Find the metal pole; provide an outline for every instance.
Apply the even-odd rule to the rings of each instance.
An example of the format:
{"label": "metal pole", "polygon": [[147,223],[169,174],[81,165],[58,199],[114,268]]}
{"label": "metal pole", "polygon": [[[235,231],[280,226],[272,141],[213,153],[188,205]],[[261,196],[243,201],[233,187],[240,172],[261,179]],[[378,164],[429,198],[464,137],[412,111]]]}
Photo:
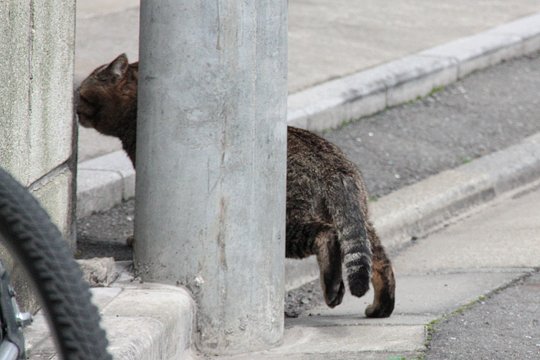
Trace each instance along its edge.
{"label": "metal pole", "polygon": [[135,250],[136,265],[143,279],[183,285],[191,290],[198,304],[196,344],[204,352],[214,354],[234,353],[268,348],[280,342],[283,334],[283,298],[286,155],[287,0],[229,0],[211,1],[189,0],[141,1],[140,55]]}

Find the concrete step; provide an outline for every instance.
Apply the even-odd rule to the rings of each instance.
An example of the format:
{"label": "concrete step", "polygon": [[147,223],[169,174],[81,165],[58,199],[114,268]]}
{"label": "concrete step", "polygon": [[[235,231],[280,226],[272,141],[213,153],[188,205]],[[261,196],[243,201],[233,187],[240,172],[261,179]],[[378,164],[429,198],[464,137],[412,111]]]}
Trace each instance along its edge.
{"label": "concrete step", "polygon": [[[192,346],[192,337],[196,306],[188,291],[180,287],[151,283],[141,283],[132,277],[126,269],[126,263],[122,263],[117,268],[121,277],[108,287],[97,287],[92,289],[93,301],[99,308],[102,318],[102,326],[106,329],[109,342],[109,350],[115,360],[140,360],[189,359],[193,357]],[[25,329],[25,336],[29,354],[29,359],[56,359],[56,352],[45,317],[40,311],[34,318],[33,324]]]}

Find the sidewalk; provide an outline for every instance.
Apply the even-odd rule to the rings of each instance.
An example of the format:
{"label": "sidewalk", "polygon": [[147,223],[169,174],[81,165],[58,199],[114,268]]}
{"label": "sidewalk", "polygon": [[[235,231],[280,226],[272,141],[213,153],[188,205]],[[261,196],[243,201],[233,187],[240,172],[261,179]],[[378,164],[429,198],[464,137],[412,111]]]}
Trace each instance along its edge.
{"label": "sidewalk", "polygon": [[[460,2],[430,4],[400,0],[391,6],[374,1],[356,3],[290,0],[289,59],[289,123],[317,130],[334,127],[344,122],[429,93],[433,89],[455,81],[473,71],[540,48],[540,14],[540,3],[522,0],[514,2],[494,1],[484,8],[480,5]],[[425,339],[425,325],[430,321],[507,283],[529,271],[534,265],[534,252],[515,254],[524,260],[519,264],[487,262],[476,269],[472,263],[432,262],[429,243],[440,244],[439,255],[456,235],[451,228],[421,240],[393,259],[398,277],[397,307],[395,315],[385,320],[366,320],[361,315],[369,295],[360,300],[349,298],[333,311],[321,308],[311,312],[317,316],[288,320],[284,346],[264,354],[265,358],[286,359],[354,359],[361,358],[386,359],[393,356],[412,356],[422,350]],[[497,197],[540,176],[540,134],[499,153],[480,159],[385,196],[372,204],[376,226],[387,246],[397,249],[411,243],[410,239],[424,236],[459,212]],[[101,297],[113,350],[118,359],[164,359],[179,353],[190,358],[192,321],[196,311],[187,294],[170,287],[151,288],[125,281],[117,283],[114,289],[96,289],[106,298]],[[137,1],[123,0],[110,9],[107,1],[81,0],[78,22],[76,71],[79,81],[96,66],[113,58],[120,52],[127,52],[132,60],[137,59]],[[78,212],[80,216],[108,208],[133,195],[134,173],[131,165],[114,140],[86,131],[80,133]],[[511,197],[497,202],[510,205],[488,205],[491,217],[504,216],[501,209],[521,207]],[[173,309],[168,318],[163,311],[153,312],[151,307],[159,308],[162,301],[183,304],[182,311]],[[468,246],[447,248],[455,251],[453,259],[465,258]],[[313,274],[308,262],[295,262],[309,279]],[[173,344],[171,333],[182,334],[181,340]],[[465,242],[468,228],[458,224]],[[522,247],[514,242],[510,251],[523,251]],[[480,237],[477,243],[485,246],[489,239]],[[490,251],[483,251],[481,259],[489,259]],[[141,334],[132,334],[133,325],[140,328]],[[530,16],[509,25],[505,24],[525,16]],[[532,239],[534,246],[539,240],[536,234]],[[155,302],[143,307],[150,297]],[[524,195],[520,201],[526,202],[530,195]],[[536,225],[532,220],[527,227]],[[519,214],[507,213],[507,217]]]}

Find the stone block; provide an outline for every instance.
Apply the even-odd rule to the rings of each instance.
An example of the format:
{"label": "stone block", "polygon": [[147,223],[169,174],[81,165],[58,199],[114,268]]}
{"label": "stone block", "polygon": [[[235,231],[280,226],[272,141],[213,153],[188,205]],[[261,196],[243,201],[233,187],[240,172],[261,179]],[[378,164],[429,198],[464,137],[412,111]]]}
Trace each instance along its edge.
{"label": "stone block", "polygon": [[133,198],[135,194],[135,170],[132,165],[131,161],[123,149],[96,158],[85,161],[79,164],[79,170],[88,170],[110,172],[118,173],[122,179],[122,196],[123,200],[127,200]]}
{"label": "stone block", "polygon": [[434,89],[455,82],[457,78],[457,63],[454,59],[425,56],[412,55],[380,66],[378,69],[383,75],[387,88],[387,106],[394,106],[427,95]]}
{"label": "stone block", "polygon": [[[195,314],[195,305],[188,292],[184,289],[170,286],[160,286],[155,289],[126,289],[109,303],[103,310],[103,314],[107,330],[111,332],[111,338],[116,338],[113,333],[117,330],[124,334],[131,334],[123,337],[122,342],[129,342],[130,346],[116,344],[124,349],[131,348],[139,353],[157,353],[161,356],[153,357],[139,357],[135,359],[172,359],[190,349],[191,344],[192,326]],[[139,338],[142,332],[147,333],[144,340]],[[141,322],[140,326],[135,326],[135,322]],[[128,322],[134,322],[129,327]],[[138,331],[129,331],[130,328]],[[112,342],[111,347],[116,346]]]}
{"label": "stone block", "polygon": [[376,70],[366,70],[350,76],[328,82],[300,92],[290,95],[288,99],[288,124],[314,131],[319,131],[337,127],[348,121],[383,110],[386,105],[385,85]]}
{"label": "stone block", "polygon": [[122,201],[123,191],[123,177],[118,173],[113,171],[87,170],[79,168],[77,178],[77,217],[80,218],[87,216],[94,212],[102,210],[108,209],[118,204]]}
{"label": "stone block", "polygon": [[91,287],[100,287],[107,286],[113,282],[118,276],[118,273],[115,272],[114,259],[115,258],[110,257],[104,258],[81,259],[77,261],[83,273],[83,279],[88,282]]}
{"label": "stone block", "polygon": [[59,229],[69,243],[71,247],[75,247],[74,238],[72,231],[72,209],[71,205],[72,185],[72,174],[69,168],[66,166],[50,174],[31,186],[29,190],[39,201],[43,207],[49,214],[53,222]]}

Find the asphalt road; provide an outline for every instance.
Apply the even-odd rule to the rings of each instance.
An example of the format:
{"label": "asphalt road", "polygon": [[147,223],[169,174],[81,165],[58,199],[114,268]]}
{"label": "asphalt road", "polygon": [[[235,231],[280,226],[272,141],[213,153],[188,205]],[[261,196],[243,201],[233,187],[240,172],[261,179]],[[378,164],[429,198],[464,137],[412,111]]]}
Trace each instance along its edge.
{"label": "asphalt road", "polygon": [[540,131],[540,52],[533,55],[512,61],[478,72],[419,101],[392,108],[373,116],[324,134],[326,138],[340,146],[361,169],[372,197],[379,197],[402,187],[416,182],[449,168],[453,168],[478,157],[509,146],[532,134]]}
{"label": "asphalt road", "polygon": [[485,359],[495,360],[518,359],[522,360],[533,359],[540,359],[540,273],[536,272],[531,276],[518,282],[512,286],[502,290],[462,312],[457,313],[434,326],[434,332],[426,356],[427,360],[454,360]]}
{"label": "asphalt road", "polygon": [[[326,138],[340,146],[360,168],[365,178],[372,200],[449,168],[453,168],[476,158],[517,143],[527,136],[540,132],[540,52],[532,55],[504,63],[486,70],[477,72],[465,79],[438,91],[425,98],[391,109],[323,134]],[[427,354],[427,359],[540,359],[540,329],[539,321],[540,275],[535,276],[505,290],[436,326],[430,348]],[[113,256],[118,260],[131,259],[131,250],[125,244],[125,239],[133,233],[134,200],[106,212],[95,214],[78,221],[78,244],[80,257]],[[323,303],[318,283],[314,282],[286,295],[286,312],[292,317]]]}

